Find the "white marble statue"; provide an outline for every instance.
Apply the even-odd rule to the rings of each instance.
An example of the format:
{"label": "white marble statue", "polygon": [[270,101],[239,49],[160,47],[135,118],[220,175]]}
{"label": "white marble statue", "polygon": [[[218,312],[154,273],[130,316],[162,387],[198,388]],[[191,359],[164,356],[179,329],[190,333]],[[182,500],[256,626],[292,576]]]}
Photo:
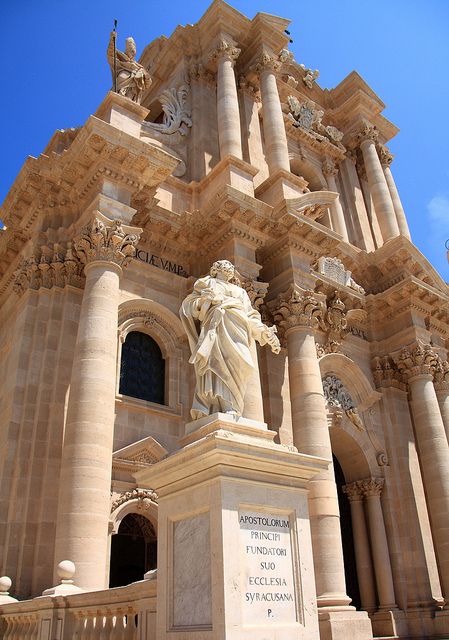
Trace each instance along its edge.
{"label": "white marble statue", "polygon": [[108,62],[110,66],[114,85],[114,71],[116,72],[117,92],[122,95],[129,98],[140,105],[144,90],[150,87],[152,81],[148,73],[144,67],[135,60],[136,54],[136,45],[132,36],[126,39],[125,53],[116,49],[115,55],[116,59],[114,69],[114,45],[116,41],[116,31],[112,31],[110,37],[107,53]]}
{"label": "white marble statue", "polygon": [[197,280],[192,293],[188,295],[182,304],[180,316],[188,337],[192,354],[189,362],[195,366],[196,388],[191,413],[193,419],[198,419],[216,412],[222,412],[242,416],[245,391],[254,366],[251,351],[252,341],[256,340],[261,345],[269,344],[274,353],[279,353],[280,346],[275,327],[268,327],[262,323],[260,314],[252,306],[247,293],[243,288],[232,282],[235,277],[234,267],[228,260],[221,260],[213,263],[209,276]]}

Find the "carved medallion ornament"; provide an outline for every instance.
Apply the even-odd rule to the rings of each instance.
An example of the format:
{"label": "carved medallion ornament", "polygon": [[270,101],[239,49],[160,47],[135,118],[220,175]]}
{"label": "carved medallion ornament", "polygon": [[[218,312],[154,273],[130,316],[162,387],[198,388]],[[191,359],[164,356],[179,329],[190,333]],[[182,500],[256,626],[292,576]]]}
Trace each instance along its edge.
{"label": "carved medallion ornament", "polygon": [[[81,231],[81,236],[74,240],[74,248],[78,256],[83,263],[87,264],[94,261],[108,261],[116,264],[122,267],[126,266],[135,255],[137,242],[138,242],[141,230],[136,228],[123,226],[121,221],[117,220],[109,220],[103,216],[96,218]],[[129,232],[134,230],[134,234]]]}
{"label": "carved medallion ornament", "polygon": [[330,125],[323,125],[322,120],[325,111],[317,108],[316,104],[311,99],[301,103],[295,96],[288,96],[289,116],[294,122],[294,126],[299,127],[319,141],[328,141],[335,145],[344,151],[347,151],[341,142],[344,134],[334,126]]}
{"label": "carved medallion ornament", "polygon": [[356,407],[351,396],[344,386],[340,379],[335,374],[329,374],[323,378],[322,382],[323,386],[324,395],[328,405],[332,407],[338,407],[345,411],[346,415],[358,430],[363,431],[364,427]]}
{"label": "carved medallion ornament", "polygon": [[127,502],[133,500],[138,500],[142,502],[146,499],[150,500],[153,502],[157,503],[158,499],[157,493],[152,490],[148,489],[142,489],[136,488],[131,490],[123,492],[112,502],[111,509],[112,514],[118,507]]}
{"label": "carved medallion ornament", "polygon": [[430,345],[418,341],[415,345],[411,345],[403,348],[395,360],[399,372],[405,376],[405,378],[409,380],[416,376],[424,375],[427,376],[433,376],[438,363],[438,356],[433,350]]}
{"label": "carved medallion ornament", "polygon": [[279,327],[284,336],[289,329],[297,327],[305,327],[316,328],[320,327],[325,330],[324,320],[326,309],[324,301],[318,299],[311,290],[302,292],[292,287],[279,297],[277,307],[273,309],[274,321]]}
{"label": "carved medallion ornament", "polygon": [[316,271],[339,284],[343,285],[352,289],[364,295],[365,291],[360,285],[356,283],[352,277],[352,272],[346,269],[342,261],[335,257],[320,257],[313,267]]}

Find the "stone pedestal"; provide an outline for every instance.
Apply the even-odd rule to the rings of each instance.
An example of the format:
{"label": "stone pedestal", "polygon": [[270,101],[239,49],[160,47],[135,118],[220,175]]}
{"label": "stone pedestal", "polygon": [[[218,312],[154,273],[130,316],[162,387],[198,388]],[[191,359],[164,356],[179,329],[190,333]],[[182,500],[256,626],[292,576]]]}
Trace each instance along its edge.
{"label": "stone pedestal", "polygon": [[117,128],[138,138],[140,138],[141,125],[149,113],[148,109],[117,93],[110,91],[100,105],[95,113],[95,116],[109,123]]}
{"label": "stone pedestal", "polygon": [[306,488],[310,479],[328,466],[327,460],[301,454],[285,446],[273,443],[274,432],[266,430],[266,424],[218,413],[186,426],[187,434],[181,442],[183,448],[157,464],[136,474],[137,483],[157,490],[159,501],[158,544],[158,583],[157,640],[173,638],[202,640],[217,639],[318,640],[319,636]]}

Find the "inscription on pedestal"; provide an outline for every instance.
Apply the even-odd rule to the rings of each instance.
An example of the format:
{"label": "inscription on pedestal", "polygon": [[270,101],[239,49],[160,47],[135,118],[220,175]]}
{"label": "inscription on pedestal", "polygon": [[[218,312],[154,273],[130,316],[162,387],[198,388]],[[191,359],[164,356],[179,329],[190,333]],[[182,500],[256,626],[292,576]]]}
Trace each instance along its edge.
{"label": "inscription on pedestal", "polygon": [[280,623],[292,623],[297,621],[297,601],[295,587],[292,550],[292,541],[290,521],[288,517],[260,512],[240,511],[239,516],[241,548],[243,559],[243,619],[245,624]]}

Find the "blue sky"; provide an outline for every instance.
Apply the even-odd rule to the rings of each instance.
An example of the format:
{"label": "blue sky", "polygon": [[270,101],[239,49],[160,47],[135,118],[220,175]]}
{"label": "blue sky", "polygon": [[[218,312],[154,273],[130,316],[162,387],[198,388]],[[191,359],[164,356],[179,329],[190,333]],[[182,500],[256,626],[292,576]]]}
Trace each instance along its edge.
{"label": "blue sky", "polygon": [[[449,235],[449,2],[445,0],[378,0],[371,2],[364,0],[277,0],[233,0],[232,5],[250,18],[259,10],[291,19],[292,50],[297,61],[320,70],[319,84],[331,89],[355,68],[387,105],[384,115],[402,130],[388,145],[396,156],[392,168],[410,225],[413,241],[445,279],[449,281],[449,271],[444,244]],[[2,99],[0,103],[0,131],[2,146],[0,181],[0,203],[4,198],[27,155],[38,155],[44,148],[55,129],[81,125],[94,112],[110,86],[110,73],[105,53],[114,18],[118,18],[119,46],[123,48],[125,36],[133,35],[140,53],[146,44],[161,34],[170,35],[176,25],[196,22],[210,3],[206,0],[193,2],[140,0],[0,0],[0,46],[2,65]]]}

